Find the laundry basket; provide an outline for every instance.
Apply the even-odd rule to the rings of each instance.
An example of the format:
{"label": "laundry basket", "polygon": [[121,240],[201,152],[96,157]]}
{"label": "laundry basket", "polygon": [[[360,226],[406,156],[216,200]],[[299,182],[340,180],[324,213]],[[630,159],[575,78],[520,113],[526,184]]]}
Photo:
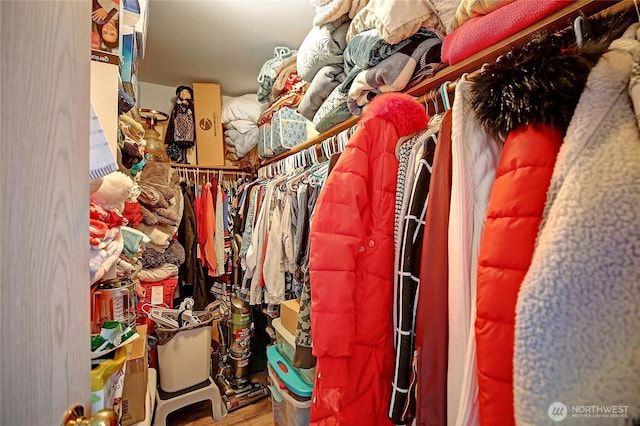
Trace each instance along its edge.
{"label": "laundry basket", "polygon": [[182,327],[178,329],[163,328],[156,325],[155,330],[158,341],[157,350],[158,354],[159,384],[161,389],[166,392],[176,392],[206,381],[210,376],[211,344],[211,329],[214,316],[211,312],[195,312],[192,314],[200,320],[199,324]]}

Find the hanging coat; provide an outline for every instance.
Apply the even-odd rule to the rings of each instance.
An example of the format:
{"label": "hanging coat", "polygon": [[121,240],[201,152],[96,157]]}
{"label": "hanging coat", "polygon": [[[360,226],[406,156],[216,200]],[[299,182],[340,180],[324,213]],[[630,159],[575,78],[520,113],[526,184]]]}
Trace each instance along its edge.
{"label": "hanging coat", "polygon": [[[541,223],[551,176],[564,135],[586,83],[589,72],[609,44],[592,37],[582,49],[566,50],[557,39],[549,35],[532,40],[527,46],[514,48],[505,58],[485,68],[475,81],[472,90],[474,94],[473,107],[489,134],[505,136],[505,141],[489,203],[478,263],[475,333],[477,345],[478,390],[480,422],[483,426],[507,426],[515,424],[513,394],[514,324],[516,320],[516,303],[524,277],[529,269],[539,228]],[[589,31],[606,40],[608,31]],[[533,102],[540,108],[529,108]],[[497,98],[494,93],[503,94]]]}
{"label": "hanging coat", "polygon": [[394,242],[393,238],[395,193],[398,163],[394,153],[399,139],[426,128],[428,118],[422,105],[406,94],[388,93],[376,97],[366,109],[344,152],[327,180],[319,197],[312,222],[310,241],[311,327],[313,338],[313,354],[318,358],[311,407],[311,425],[391,425],[387,412],[393,369],[392,313]]}
{"label": "hanging coat", "polygon": [[[640,334],[638,330],[640,319],[640,135],[629,91],[630,74],[639,68],[640,46],[634,24],[622,39],[615,41],[593,69],[575,111],[556,161],[545,206],[545,214],[529,270],[521,285],[516,307],[513,387],[516,425],[548,424],[553,415],[566,416],[565,423],[575,425],[609,425],[636,424],[640,419]],[[577,417],[574,408],[580,413],[591,409],[590,416]]]}

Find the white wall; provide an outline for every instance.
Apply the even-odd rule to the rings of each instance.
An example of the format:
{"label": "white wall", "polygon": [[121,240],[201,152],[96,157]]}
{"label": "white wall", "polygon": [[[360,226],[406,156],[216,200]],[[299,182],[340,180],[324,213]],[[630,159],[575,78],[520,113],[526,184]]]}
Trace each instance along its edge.
{"label": "white wall", "polygon": [[160,85],[151,83],[139,82],[139,94],[138,107],[141,109],[154,109],[169,114],[171,113],[173,106],[173,101],[176,97],[175,93],[176,87]]}
{"label": "white wall", "polygon": [[117,158],[118,128],[118,93],[119,69],[117,65],[95,61],[92,60],[90,65],[91,69],[90,80],[90,98],[114,157]]}

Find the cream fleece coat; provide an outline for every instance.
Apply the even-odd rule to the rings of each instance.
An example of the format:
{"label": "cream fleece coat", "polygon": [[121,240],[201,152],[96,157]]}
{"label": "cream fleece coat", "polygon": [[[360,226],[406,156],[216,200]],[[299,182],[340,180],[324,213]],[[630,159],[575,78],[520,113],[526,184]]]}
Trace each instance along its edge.
{"label": "cream fleece coat", "polygon": [[640,415],[640,135],[628,90],[631,68],[640,66],[640,46],[634,26],[620,39],[613,42],[591,73],[569,127],[555,165],[542,224],[530,268],[521,286],[516,309],[514,368],[514,397],[516,424],[521,425],[552,424],[549,412],[550,404],[561,401],[567,408],[565,423],[591,425],[624,424],[626,418],[576,417],[571,410],[586,406],[623,406],[630,419]]}

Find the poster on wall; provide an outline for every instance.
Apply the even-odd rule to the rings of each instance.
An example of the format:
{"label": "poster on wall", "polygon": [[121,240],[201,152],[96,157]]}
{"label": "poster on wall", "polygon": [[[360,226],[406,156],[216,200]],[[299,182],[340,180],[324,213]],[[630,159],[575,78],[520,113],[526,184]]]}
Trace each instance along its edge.
{"label": "poster on wall", "polygon": [[120,47],[120,28],[119,24],[120,18],[120,0],[93,0],[92,12],[91,16],[92,20],[91,44],[92,52],[91,59],[97,61],[119,65]]}

